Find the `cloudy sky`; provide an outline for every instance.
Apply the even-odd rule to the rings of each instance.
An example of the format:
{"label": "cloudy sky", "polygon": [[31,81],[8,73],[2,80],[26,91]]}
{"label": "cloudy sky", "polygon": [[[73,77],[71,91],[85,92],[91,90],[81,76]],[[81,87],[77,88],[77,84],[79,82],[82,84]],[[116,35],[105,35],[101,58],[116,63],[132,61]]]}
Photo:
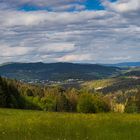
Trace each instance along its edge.
{"label": "cloudy sky", "polygon": [[49,63],[52,62],[69,62],[92,63],[113,63],[133,61],[140,61],[140,0],[0,0],[0,63],[11,62],[40,62],[40,61]]}

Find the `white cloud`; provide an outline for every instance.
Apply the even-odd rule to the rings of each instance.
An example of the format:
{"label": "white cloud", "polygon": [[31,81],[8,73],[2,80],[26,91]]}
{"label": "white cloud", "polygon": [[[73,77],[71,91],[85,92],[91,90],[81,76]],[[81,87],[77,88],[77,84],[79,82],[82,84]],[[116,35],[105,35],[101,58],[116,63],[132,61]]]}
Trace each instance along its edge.
{"label": "white cloud", "polygon": [[[39,61],[48,62],[65,61],[74,62],[109,63],[125,61],[140,61],[139,52],[140,54],[140,27],[139,10],[135,4],[130,7],[131,0],[125,1],[120,1],[112,3],[105,3],[108,10],[96,11],[90,11],[86,10],[74,12],[50,12],[42,10],[38,11],[34,11],[27,12],[23,11],[19,11],[10,8],[3,10],[0,5],[0,59],[0,63],[8,61],[33,61],[31,62]],[[67,5],[60,5],[56,7],[58,1],[47,1],[51,4],[55,5],[55,8],[63,8],[65,9]],[[124,4],[128,6],[127,10],[124,8],[120,9],[118,5],[121,5]],[[21,3],[26,1],[20,1]]]}
{"label": "white cloud", "polygon": [[138,10],[140,10],[140,0],[119,0],[113,3],[108,0],[107,0],[103,1],[103,3],[104,5],[112,10],[114,10],[118,12],[130,12]]}
{"label": "white cloud", "polygon": [[69,13],[70,12],[60,12],[62,13],[52,12],[42,11],[34,12],[30,12],[12,11],[0,11],[0,22],[1,26],[32,26],[37,25],[42,26],[57,26],[59,29],[59,25],[63,25],[69,26],[72,24],[79,24],[83,22],[90,22],[90,20],[98,19],[100,20],[106,16],[107,16],[107,12],[103,11],[98,12],[92,11],[85,11]]}
{"label": "white cloud", "polygon": [[40,13],[36,12],[38,13],[34,12],[35,13],[29,12],[30,13],[23,12],[11,11],[3,12],[5,11],[0,11],[0,20],[1,18],[0,22],[1,26],[30,26],[37,25],[44,21],[45,19],[45,13]]}
{"label": "white cloud", "polygon": [[8,46],[5,44],[0,44],[0,50],[1,48],[0,57],[13,57],[18,56],[16,57],[23,55],[27,55],[32,49],[31,48],[23,47],[17,46],[19,47],[12,47]]}
{"label": "white cloud", "polygon": [[74,44],[64,43],[51,43],[49,44],[45,44],[41,46],[38,50],[39,52],[44,53],[50,53],[65,52],[74,51],[75,49],[75,48]]}
{"label": "white cloud", "polygon": [[66,55],[56,59],[56,61],[63,62],[75,62],[86,61],[90,61],[94,59],[89,55],[91,54],[69,54],[71,55]]}

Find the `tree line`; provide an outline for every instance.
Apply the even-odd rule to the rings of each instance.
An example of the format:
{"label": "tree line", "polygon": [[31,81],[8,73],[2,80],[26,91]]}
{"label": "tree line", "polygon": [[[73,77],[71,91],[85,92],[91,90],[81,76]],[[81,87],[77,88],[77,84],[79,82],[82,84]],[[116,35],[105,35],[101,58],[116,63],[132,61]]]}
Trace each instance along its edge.
{"label": "tree line", "polygon": [[78,90],[79,89],[72,88],[64,89],[63,87],[59,86],[43,86],[33,85],[21,83],[15,80],[11,80],[4,78],[0,78],[0,107],[10,108],[29,109],[40,110],[56,112],[73,112],[88,113],[92,113],[105,112],[114,111],[116,107],[118,111],[123,106],[118,106],[122,104],[126,107],[124,107],[124,111],[128,112],[139,112],[140,108],[140,101],[139,90],[135,89],[133,94],[124,92],[125,93],[121,92],[113,95],[109,94],[105,95],[101,93],[98,93],[93,90],[90,90],[82,88]]}

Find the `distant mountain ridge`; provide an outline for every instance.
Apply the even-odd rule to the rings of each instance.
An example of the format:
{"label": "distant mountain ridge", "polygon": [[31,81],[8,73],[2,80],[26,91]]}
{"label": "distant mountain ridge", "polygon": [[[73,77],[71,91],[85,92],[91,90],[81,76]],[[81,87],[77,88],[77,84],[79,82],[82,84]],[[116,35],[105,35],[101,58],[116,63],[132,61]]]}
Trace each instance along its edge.
{"label": "distant mountain ridge", "polygon": [[15,78],[18,80],[49,80],[58,81],[70,79],[91,80],[98,79],[99,79],[115,75],[119,73],[120,70],[121,69],[113,66],[106,66],[95,64],[84,64],[66,63],[43,63],[39,62],[37,63],[13,63],[2,65],[0,67],[0,75],[6,77],[11,78]]}
{"label": "distant mountain ridge", "polygon": [[123,67],[140,67],[140,62],[122,62],[124,63],[111,64],[106,64],[106,66],[110,66]]}

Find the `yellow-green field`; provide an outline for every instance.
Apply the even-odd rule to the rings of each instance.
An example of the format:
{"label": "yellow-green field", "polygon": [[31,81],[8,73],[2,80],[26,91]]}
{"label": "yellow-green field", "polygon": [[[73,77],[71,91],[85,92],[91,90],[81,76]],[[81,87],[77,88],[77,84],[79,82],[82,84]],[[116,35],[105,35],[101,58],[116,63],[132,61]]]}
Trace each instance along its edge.
{"label": "yellow-green field", "polygon": [[105,114],[83,114],[61,113],[50,113],[38,111],[30,111],[16,110],[4,109],[0,109],[0,140],[140,140],[140,115],[138,114],[117,114],[113,113]]}
{"label": "yellow-green field", "polygon": [[117,82],[117,79],[113,78],[108,79],[96,80],[93,81],[85,82],[81,85],[88,88],[96,88],[100,87],[104,88],[105,87],[110,86]]}

